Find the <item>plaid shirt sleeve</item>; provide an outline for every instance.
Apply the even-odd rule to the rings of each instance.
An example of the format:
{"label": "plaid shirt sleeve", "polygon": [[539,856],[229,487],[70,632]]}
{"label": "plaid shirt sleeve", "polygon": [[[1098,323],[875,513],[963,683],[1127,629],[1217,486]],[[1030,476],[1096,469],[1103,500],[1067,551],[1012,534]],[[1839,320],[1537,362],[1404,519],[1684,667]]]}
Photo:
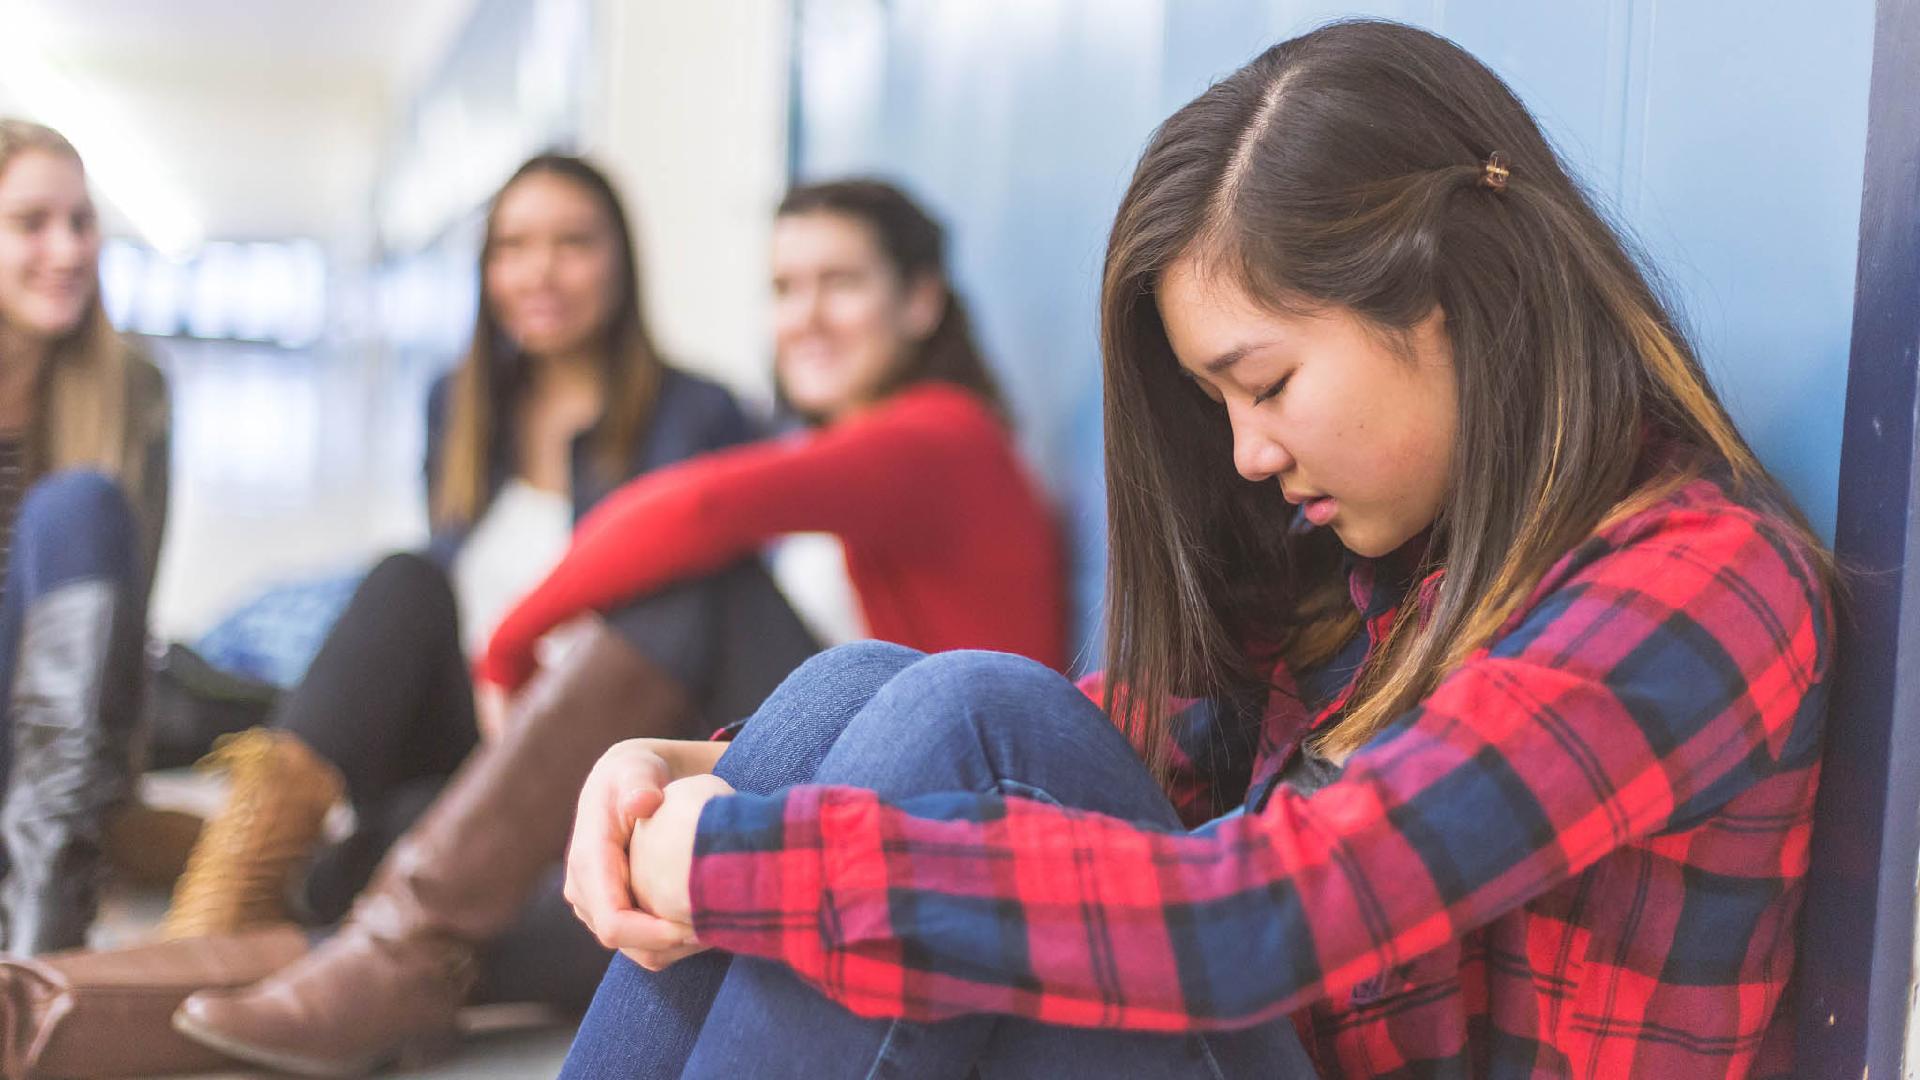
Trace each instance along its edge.
{"label": "plaid shirt sleeve", "polygon": [[856,1014],[932,1020],[970,1012],[1013,1014],[1049,1023],[1156,1031],[1238,1027],[1291,1011],[1431,951],[1524,904],[1629,842],[1705,816],[1776,769],[1783,755],[1817,735],[1830,630],[1824,598],[1802,558],[1766,520],[1723,503],[1703,511],[1668,503],[1593,538],[1556,565],[1508,627],[1351,760],[1342,777],[1307,799],[1282,786],[1258,813],[1228,817],[1192,833],[1171,833],[1015,798],[936,794],[888,805],[864,790],[804,787],[770,798],[735,796],[710,802],[701,818],[690,885],[698,936],[719,948],[779,960]]}
{"label": "plaid shirt sleeve", "polygon": [[[1174,699],[1164,744],[1160,750],[1166,773],[1162,786],[1180,819],[1187,827],[1196,827],[1228,810],[1243,795],[1251,772],[1258,733],[1250,718],[1219,703],[1197,699]],[[1104,672],[1093,672],[1078,680],[1075,687],[1097,705],[1102,704],[1107,687]],[[1144,761],[1149,755],[1134,725],[1117,722]],[[1276,673],[1276,679],[1287,677],[1284,671]]]}

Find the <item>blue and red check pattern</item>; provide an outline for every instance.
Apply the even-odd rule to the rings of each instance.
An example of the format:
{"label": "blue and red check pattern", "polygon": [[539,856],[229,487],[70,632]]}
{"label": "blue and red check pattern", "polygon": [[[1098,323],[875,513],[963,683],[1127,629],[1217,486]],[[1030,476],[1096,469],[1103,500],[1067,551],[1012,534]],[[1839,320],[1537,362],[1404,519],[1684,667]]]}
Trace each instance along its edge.
{"label": "blue and red check pattern", "polygon": [[[713,946],[781,961],[856,1014],[932,1020],[975,1011],[1013,1014],[1048,1023],[1165,1032],[1232,1028],[1292,1013],[1325,1076],[1737,1077],[1771,1069],[1790,1055],[1791,1010],[1783,1007],[1806,865],[1831,636],[1830,605],[1806,556],[1779,522],[1739,505],[1704,479],[1598,534],[1557,563],[1498,637],[1350,760],[1341,777],[1308,798],[1281,784],[1254,810],[1178,834],[1014,798],[935,794],[890,805],[861,790],[816,787],[714,800],[702,815],[691,885],[697,933]],[[1314,722],[1282,674],[1263,723],[1251,783],[1272,775]],[[1196,807],[1191,790],[1173,792],[1177,805]]]}

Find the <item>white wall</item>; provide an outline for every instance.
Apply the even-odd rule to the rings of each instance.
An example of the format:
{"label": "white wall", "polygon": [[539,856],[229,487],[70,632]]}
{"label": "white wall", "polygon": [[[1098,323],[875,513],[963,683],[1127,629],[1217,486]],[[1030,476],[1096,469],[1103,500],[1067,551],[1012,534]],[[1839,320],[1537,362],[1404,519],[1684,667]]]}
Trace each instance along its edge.
{"label": "white wall", "polygon": [[[627,198],[647,280],[646,301],[660,345],[677,364],[718,379],[750,401],[767,404],[772,396],[767,264],[772,213],[786,185],[790,9],[788,0],[601,0],[599,20],[603,84],[588,117],[585,150],[608,168]],[[815,533],[788,541],[774,552],[774,575],[818,638],[830,643],[864,635],[838,541]]]}
{"label": "white wall", "polygon": [[603,83],[588,122],[587,151],[608,167],[628,197],[648,282],[647,302],[658,338],[675,362],[715,377],[752,399],[770,399],[766,265],[770,218],[785,184],[789,12],[786,0],[602,0]]}

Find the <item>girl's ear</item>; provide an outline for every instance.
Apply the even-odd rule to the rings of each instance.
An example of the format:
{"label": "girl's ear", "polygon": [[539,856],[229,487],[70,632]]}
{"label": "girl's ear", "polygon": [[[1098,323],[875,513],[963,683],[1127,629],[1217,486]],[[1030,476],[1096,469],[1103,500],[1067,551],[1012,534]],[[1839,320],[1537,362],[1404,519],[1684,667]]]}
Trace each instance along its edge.
{"label": "girl's ear", "polygon": [[937,275],[922,273],[914,277],[908,287],[905,299],[904,322],[907,336],[915,341],[923,341],[932,335],[945,315],[948,298],[946,287]]}

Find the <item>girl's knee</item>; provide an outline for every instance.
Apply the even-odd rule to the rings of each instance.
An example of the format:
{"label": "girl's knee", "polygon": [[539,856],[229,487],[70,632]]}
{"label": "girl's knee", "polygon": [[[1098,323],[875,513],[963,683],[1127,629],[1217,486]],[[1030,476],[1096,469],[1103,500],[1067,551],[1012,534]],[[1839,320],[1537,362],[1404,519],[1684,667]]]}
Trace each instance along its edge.
{"label": "girl's knee", "polygon": [[819,653],[802,663],[764,702],[728,749],[718,772],[742,790],[767,790],[811,779],[819,761],[839,738],[851,718],[869,703],[879,689],[923,657],[921,653],[892,643],[866,641],[841,646]]}
{"label": "girl's knee", "polygon": [[439,563],[422,554],[403,552],[386,556],[366,574],[354,591],[348,612],[379,612],[381,618],[417,628],[420,634],[435,636],[442,632],[439,628],[459,625],[458,605],[448,574]]}
{"label": "girl's knee", "polygon": [[1002,724],[1029,726],[1039,718],[1053,718],[1063,723],[1074,722],[1091,704],[1059,672],[1028,658],[1000,652],[961,650],[931,655],[901,672],[880,693],[885,702],[884,714],[894,716],[923,736],[942,726],[959,726],[975,733]]}
{"label": "girl's knee", "polygon": [[418,553],[402,552],[386,556],[369,571],[362,584],[362,589],[396,597],[447,599],[452,601],[452,588],[445,571],[431,559]]}
{"label": "girl's knee", "polygon": [[124,492],[114,479],[97,470],[71,469],[46,475],[32,485],[21,500],[15,529],[23,534],[39,528],[52,528],[70,536],[76,531],[119,531],[131,536],[133,529],[133,512]]}
{"label": "girl's knee", "polygon": [[1092,782],[1087,776],[1127,776],[1140,771],[1138,759],[1099,708],[1056,671],[1031,660],[1001,653],[951,652],[930,657],[894,678],[852,723],[821,768],[820,782],[870,787],[888,796],[944,791],[996,791],[1057,799],[1076,806]]}
{"label": "girl's knee", "polygon": [[900,695],[955,700],[1041,699],[1062,692],[1077,694],[1070,683],[1056,671],[1034,660],[1009,653],[972,650],[956,650],[930,655],[904,670],[888,686],[889,691]]}
{"label": "girl's knee", "polygon": [[873,689],[925,659],[925,654],[905,646],[879,640],[864,640],[832,647],[816,654],[801,663],[786,679],[782,689],[804,689],[810,693],[828,692],[841,688],[855,688],[870,696]]}
{"label": "girl's knee", "polygon": [[23,497],[15,521],[10,563],[17,564],[25,580],[50,584],[76,577],[106,577],[127,578],[138,573],[139,536],[133,511],[119,484],[103,473],[87,470],[66,470],[48,475],[33,484]]}

